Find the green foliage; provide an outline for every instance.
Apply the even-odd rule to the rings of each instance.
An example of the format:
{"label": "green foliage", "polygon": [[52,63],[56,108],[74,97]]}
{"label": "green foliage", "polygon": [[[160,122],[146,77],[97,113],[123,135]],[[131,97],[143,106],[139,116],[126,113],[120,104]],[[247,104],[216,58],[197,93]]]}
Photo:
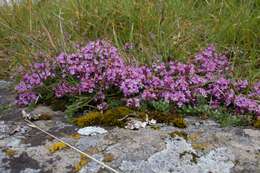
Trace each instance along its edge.
{"label": "green foliage", "polygon": [[246,116],[240,117],[231,112],[230,112],[224,108],[214,109],[210,106],[206,104],[203,98],[201,98],[199,102],[196,105],[192,106],[191,105],[187,106],[186,106],[179,111],[184,115],[199,116],[203,118],[207,118],[209,117],[215,119],[220,125],[224,127],[229,126],[241,126],[249,124],[251,120],[249,119],[251,119],[250,115]]}
{"label": "green foliage", "polygon": [[162,101],[152,101],[151,104],[153,108],[157,111],[166,113],[170,111],[170,104],[168,102]]}
{"label": "green foliage", "polygon": [[94,108],[95,110],[95,107],[91,106],[90,103],[91,102],[93,97],[87,96],[79,96],[77,97],[71,98],[69,102],[71,103],[66,106],[65,114],[67,115],[69,121],[71,121],[73,117],[74,116],[78,113],[79,113],[85,110],[90,109],[90,110]]}
{"label": "green foliage", "polygon": [[232,61],[236,77],[246,77],[252,80],[256,80],[260,78],[259,59],[259,37],[260,33],[259,24],[260,5],[259,1],[253,0],[227,0],[229,1],[181,0],[148,1],[140,0],[45,0],[38,1],[25,0],[21,0],[19,4],[15,2],[12,6],[0,6],[0,64],[4,67],[0,72],[2,76],[7,75],[1,71],[7,67],[6,63],[12,67],[16,67],[27,64],[36,58],[39,51],[43,52],[45,58],[53,57],[62,52],[67,52],[72,50],[75,43],[85,43],[89,40],[95,40],[98,38],[105,38],[113,41],[119,48],[123,49],[123,45],[127,42],[133,42],[137,47],[127,53],[128,60],[132,61],[134,56],[141,63],[151,63],[156,58],[166,61],[172,59],[178,59],[186,61],[189,56],[210,43],[217,43],[219,49],[226,51]]}
{"label": "green foliage", "polygon": [[123,106],[123,104],[120,98],[108,98],[108,101],[107,102],[110,108],[114,108],[118,107]]}

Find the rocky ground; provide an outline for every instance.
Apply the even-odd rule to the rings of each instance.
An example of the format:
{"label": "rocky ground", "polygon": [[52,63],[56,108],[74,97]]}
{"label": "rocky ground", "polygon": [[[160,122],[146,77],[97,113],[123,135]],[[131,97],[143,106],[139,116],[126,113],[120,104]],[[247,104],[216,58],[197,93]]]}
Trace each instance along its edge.
{"label": "rocky ground", "polygon": [[[62,112],[55,112],[55,116],[50,120],[34,121],[38,126],[103,162],[120,172],[133,173],[187,173],[256,173],[260,173],[260,131],[251,127],[243,128],[227,127],[229,128],[221,128],[218,124],[211,120],[203,120],[193,117],[187,117],[186,120],[188,125],[186,129],[181,129],[163,124],[156,124],[156,126],[143,128],[138,130],[133,130],[118,128],[106,128],[107,133],[93,136],[80,136],[77,132],[78,128],[67,123]],[[12,106],[14,99],[14,95],[11,89],[11,84],[5,81],[0,81],[0,159],[0,173],[63,173],[70,172],[93,173],[109,172],[109,170],[102,168],[99,164],[84,157],[72,149],[64,146],[38,130],[28,126],[21,116],[21,110]]]}

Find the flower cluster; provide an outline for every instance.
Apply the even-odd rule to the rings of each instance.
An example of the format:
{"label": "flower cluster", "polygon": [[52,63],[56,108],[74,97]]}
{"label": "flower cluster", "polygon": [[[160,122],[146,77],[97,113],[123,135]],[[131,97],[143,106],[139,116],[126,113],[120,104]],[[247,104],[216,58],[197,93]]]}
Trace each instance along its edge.
{"label": "flower cluster", "polygon": [[179,107],[189,104],[196,104],[198,97],[203,97],[208,100],[208,104],[214,107],[224,106],[234,109],[240,113],[253,113],[260,117],[260,107],[259,103],[260,91],[260,81],[251,88],[247,80],[234,80],[230,77],[231,71],[228,59],[223,55],[216,52],[215,48],[211,45],[199,53],[188,63],[184,63],[173,61],[163,63],[159,62],[155,63],[150,67],[146,66],[135,66],[126,64],[117,49],[109,42],[102,40],[88,42],[86,46],[71,54],[61,53],[53,62],[37,63],[32,66],[29,72],[25,73],[21,81],[16,87],[18,93],[17,104],[25,106],[35,101],[39,95],[35,89],[42,86],[47,79],[52,78],[58,78],[58,83],[53,86],[53,91],[56,97],[72,96],[86,94],[95,94],[94,100],[97,108],[101,110],[107,109],[110,106],[106,103],[107,99],[107,90],[113,90],[122,93],[122,98],[127,106],[135,108],[139,107],[145,101],[155,101],[160,100],[174,104]]}
{"label": "flower cluster", "polygon": [[38,94],[33,91],[34,89],[43,85],[43,81],[47,80],[48,78],[56,76],[55,75],[52,65],[48,62],[44,63],[35,63],[34,65],[30,67],[31,71],[24,74],[19,84],[15,88],[18,93],[17,100],[16,100],[18,105],[26,106],[27,105],[37,100],[38,96]]}

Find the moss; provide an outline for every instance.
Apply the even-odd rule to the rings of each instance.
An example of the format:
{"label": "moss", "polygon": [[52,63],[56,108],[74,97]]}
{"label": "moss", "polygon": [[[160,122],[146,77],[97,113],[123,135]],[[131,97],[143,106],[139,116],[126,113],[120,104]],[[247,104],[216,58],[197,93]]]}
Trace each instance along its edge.
{"label": "moss", "polygon": [[149,119],[154,119],[159,123],[164,123],[175,126],[175,127],[184,128],[186,127],[186,123],[183,117],[180,116],[173,113],[147,112],[149,113],[143,112],[136,112],[126,107],[119,107],[111,109],[110,109],[106,111],[103,113],[96,111],[92,112],[88,112],[88,113],[82,116],[73,119],[73,123],[80,127],[82,127],[94,125],[113,126],[124,127],[126,124],[126,117],[133,117],[138,118],[144,121],[146,120],[147,114]]}
{"label": "moss", "polygon": [[113,126],[124,127],[125,125],[125,121],[123,120],[122,119],[127,116],[133,112],[131,109],[124,107],[119,107],[112,109],[108,110],[103,113],[99,112],[90,112],[80,117],[74,119],[73,121],[77,126],[82,127],[93,125]]}
{"label": "moss", "polygon": [[76,165],[74,167],[74,172],[79,172],[82,168],[83,167],[89,163],[90,161],[91,160],[84,155],[82,153],[80,156],[80,159],[78,163],[76,163]]}
{"label": "moss", "polygon": [[11,157],[13,157],[16,153],[16,151],[12,149],[8,148],[9,149],[5,149],[3,150],[6,155],[6,156]]}
{"label": "moss", "polygon": [[63,149],[69,147],[67,145],[61,142],[58,142],[53,144],[49,147],[49,151],[52,153],[56,153],[55,152]]}
{"label": "moss", "polygon": [[104,156],[103,161],[106,162],[111,162],[115,159],[114,158],[113,154],[109,153],[108,153],[104,154]]}
{"label": "moss", "polygon": [[254,126],[256,128],[260,128],[260,119],[259,119],[255,120],[253,127]]}
{"label": "moss", "polygon": [[101,120],[102,116],[102,113],[100,112],[90,112],[86,114],[77,118],[74,118],[73,123],[80,127],[88,126],[90,125],[94,125],[98,124]]}
{"label": "moss", "polygon": [[186,134],[184,131],[175,131],[168,134],[173,138],[175,138],[177,136],[184,138],[186,141],[188,138],[187,132]]}

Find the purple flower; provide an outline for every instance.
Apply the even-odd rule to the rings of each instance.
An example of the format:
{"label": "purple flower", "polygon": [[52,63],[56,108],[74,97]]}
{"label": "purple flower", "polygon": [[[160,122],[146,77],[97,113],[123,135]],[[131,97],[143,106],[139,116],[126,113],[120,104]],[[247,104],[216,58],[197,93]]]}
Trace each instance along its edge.
{"label": "purple flower", "polygon": [[19,94],[17,99],[16,100],[16,104],[20,106],[25,106],[32,103],[36,101],[38,97],[36,93],[30,92],[27,92]]}
{"label": "purple flower", "polygon": [[248,86],[248,81],[246,80],[239,80],[235,83],[235,87],[236,87],[238,91],[242,91],[242,90],[247,88]]}
{"label": "purple flower", "polygon": [[129,107],[133,108],[137,108],[140,107],[140,99],[138,98],[130,98],[128,99],[127,100],[126,105]]}
{"label": "purple flower", "polygon": [[98,110],[106,110],[108,108],[108,104],[105,102],[103,102],[97,105]]}
{"label": "purple flower", "polygon": [[[250,88],[247,80],[238,80],[234,82],[230,77],[231,72],[228,59],[223,55],[217,53],[215,47],[211,45],[197,54],[192,62],[188,63],[183,63],[175,61],[153,63],[151,67],[146,66],[126,65],[123,58],[117,49],[110,42],[102,40],[90,41],[85,47],[79,49],[73,53],[62,53],[53,60],[39,63],[34,63],[27,72],[24,73],[20,82],[16,87],[17,95],[17,104],[26,106],[36,101],[39,95],[38,90],[45,86],[49,78],[56,80],[52,85],[53,90],[55,97],[74,96],[89,94],[95,95],[93,102],[98,109],[103,110],[109,108],[106,102],[109,96],[107,93],[115,92],[122,96],[126,101],[126,105],[133,108],[140,107],[143,101],[147,101],[160,100],[174,104],[179,107],[189,104],[195,104],[199,95],[209,100],[208,104],[215,108],[222,106],[229,108],[234,108],[241,113],[251,113],[260,116],[259,111],[260,81]],[[131,44],[126,44],[126,50],[132,49]]]}

